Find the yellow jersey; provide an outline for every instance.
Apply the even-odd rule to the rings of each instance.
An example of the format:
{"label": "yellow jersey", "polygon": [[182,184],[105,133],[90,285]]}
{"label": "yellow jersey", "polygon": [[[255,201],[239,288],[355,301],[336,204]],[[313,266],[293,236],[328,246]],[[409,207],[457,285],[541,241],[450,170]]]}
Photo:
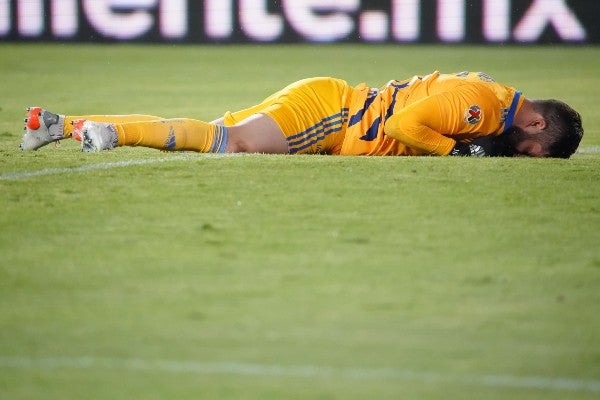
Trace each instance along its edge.
{"label": "yellow jersey", "polygon": [[480,72],[463,72],[452,74],[442,74],[437,71],[429,75],[422,77],[416,76],[405,81],[392,80],[379,89],[370,88],[363,84],[355,87],[350,99],[347,125],[340,154],[349,155],[446,155],[452,150],[456,141],[490,135],[499,135],[512,125],[513,118],[521,106],[524,99],[516,89],[498,83],[488,75]]}

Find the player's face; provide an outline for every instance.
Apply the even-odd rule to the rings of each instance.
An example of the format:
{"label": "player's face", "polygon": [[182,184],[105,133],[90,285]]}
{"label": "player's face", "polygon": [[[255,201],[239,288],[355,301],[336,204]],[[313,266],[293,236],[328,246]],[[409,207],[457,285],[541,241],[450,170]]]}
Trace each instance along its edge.
{"label": "player's face", "polygon": [[536,135],[525,132],[524,130],[516,126],[512,126],[504,133],[498,137],[495,144],[497,155],[507,157],[545,157],[545,154],[542,150],[542,146],[536,139]]}

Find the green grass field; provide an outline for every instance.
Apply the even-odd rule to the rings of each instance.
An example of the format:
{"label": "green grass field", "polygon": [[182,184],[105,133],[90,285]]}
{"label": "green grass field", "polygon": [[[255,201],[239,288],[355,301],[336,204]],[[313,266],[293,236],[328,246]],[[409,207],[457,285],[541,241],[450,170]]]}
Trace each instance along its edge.
{"label": "green grass field", "polygon": [[[597,399],[600,394],[600,121],[598,102],[600,47],[275,46],[242,47],[25,45],[1,44],[0,55],[0,399]],[[583,116],[586,132],[580,152],[569,160],[358,157],[170,154],[137,147],[84,155],[72,140],[26,153],[18,149],[27,105],[41,105],[52,111],[70,114],[144,113],[169,117],[217,118],[225,111],[250,106],[291,81],[308,76],[328,75],[379,86],[390,80],[435,71],[481,70],[535,98],[558,97],[572,104]]]}

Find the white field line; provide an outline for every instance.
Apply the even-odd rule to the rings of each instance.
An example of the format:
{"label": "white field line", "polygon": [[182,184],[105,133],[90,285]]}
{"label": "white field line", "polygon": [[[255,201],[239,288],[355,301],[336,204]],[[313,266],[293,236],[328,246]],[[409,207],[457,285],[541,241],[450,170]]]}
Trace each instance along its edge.
{"label": "white field line", "polygon": [[[178,156],[144,159],[133,159],[113,162],[109,162],[85,165],[77,167],[53,168],[45,168],[40,170],[0,173],[0,181],[7,180],[21,180],[34,177],[48,175],[57,175],[100,170],[107,170],[115,168],[119,168],[142,165],[168,162],[173,161],[181,161],[199,159],[198,155],[176,155]],[[202,158],[222,158],[242,155],[243,154],[219,153],[209,153],[201,155]]]}
{"label": "white field line", "polygon": [[[143,159],[136,159],[85,165],[77,167],[53,168],[48,168],[37,170],[5,173],[0,175],[0,181],[5,180],[21,180],[33,177],[48,175],[57,175],[100,170],[106,170],[141,165],[160,163],[172,161],[180,161],[194,159],[194,157],[181,155],[182,156],[176,156],[159,158]],[[217,155],[204,155],[204,157],[209,156],[215,157]]]}
{"label": "white field line", "polygon": [[99,369],[197,374],[212,374],[273,377],[312,378],[345,378],[355,380],[389,380],[431,383],[461,384],[475,386],[515,389],[531,389],[551,391],[563,391],[600,393],[600,380],[588,380],[559,377],[554,377],[464,374],[420,371],[392,368],[346,367],[276,365],[233,362],[207,362],[172,360],[156,360],[80,357],[79,358],[57,357],[40,358],[24,356],[0,356],[0,369],[31,369],[46,370],[69,369]]}
{"label": "white field line", "polygon": [[[76,167],[54,168],[47,168],[38,170],[15,172],[9,172],[0,174],[0,181],[10,181],[21,180],[39,176],[67,174],[100,170],[107,170],[115,168],[119,168],[142,165],[168,162],[171,161],[181,161],[193,159],[200,159],[195,157],[182,155],[178,156],[158,158],[147,159],[127,160],[112,162],[92,164]],[[578,153],[586,154],[595,153],[600,153],[600,146],[592,146],[579,149]],[[202,157],[218,158],[234,156],[239,154],[203,154]]]}

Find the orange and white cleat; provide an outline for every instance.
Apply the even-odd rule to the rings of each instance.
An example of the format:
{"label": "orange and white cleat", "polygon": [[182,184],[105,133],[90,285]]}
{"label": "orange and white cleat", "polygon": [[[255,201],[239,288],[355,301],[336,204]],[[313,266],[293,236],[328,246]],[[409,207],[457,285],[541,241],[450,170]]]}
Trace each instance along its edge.
{"label": "orange and white cleat", "polygon": [[108,123],[89,121],[84,121],[80,130],[80,134],[82,138],[82,152],[93,152],[112,149],[116,147],[118,142],[118,136],[116,128],[114,124]]}
{"label": "orange and white cleat", "polygon": [[27,107],[28,114],[25,120],[25,130],[20,147],[23,150],[35,150],[50,143],[64,139],[64,115],[60,115],[52,113],[39,107]]}

